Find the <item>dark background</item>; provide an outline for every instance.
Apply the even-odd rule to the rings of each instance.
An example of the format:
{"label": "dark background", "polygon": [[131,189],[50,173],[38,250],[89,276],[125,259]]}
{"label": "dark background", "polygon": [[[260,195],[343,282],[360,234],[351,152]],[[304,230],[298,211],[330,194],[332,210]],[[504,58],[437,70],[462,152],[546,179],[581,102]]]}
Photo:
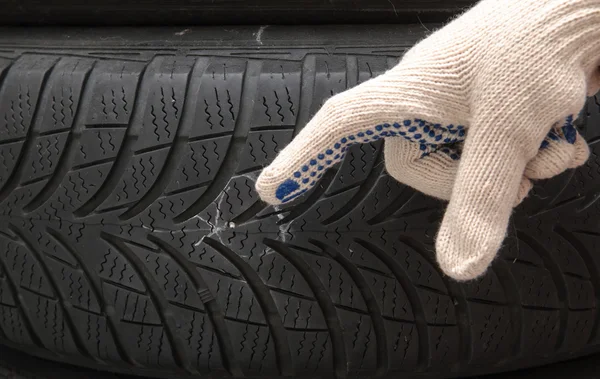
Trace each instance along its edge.
{"label": "dark background", "polygon": [[0,0],[0,24],[9,25],[71,25],[84,26],[107,25],[160,25],[275,24],[371,23],[411,23],[442,22],[475,3],[475,0],[86,0]]}

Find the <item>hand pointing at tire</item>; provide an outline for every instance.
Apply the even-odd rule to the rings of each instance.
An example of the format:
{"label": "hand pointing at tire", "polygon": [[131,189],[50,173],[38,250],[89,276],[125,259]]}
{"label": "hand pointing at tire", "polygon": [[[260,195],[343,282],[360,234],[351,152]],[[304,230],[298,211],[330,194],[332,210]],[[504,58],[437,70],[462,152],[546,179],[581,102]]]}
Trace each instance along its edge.
{"label": "hand pointing at tire", "polygon": [[398,65],[385,74],[331,98],[299,134],[262,173],[256,184],[259,195],[269,203],[285,203],[301,195],[318,182],[324,171],[343,158],[350,145],[384,138],[386,169],[395,179],[427,194],[450,201],[436,240],[437,260],[442,270],[456,280],[468,280],[483,274],[495,256],[504,238],[512,209],[529,191],[532,179],[544,179],[584,163],[589,154],[587,146],[573,126],[573,119],[582,109],[587,94],[595,93],[600,82],[597,68],[600,58],[600,0],[484,0],[472,9],[410,50]]}

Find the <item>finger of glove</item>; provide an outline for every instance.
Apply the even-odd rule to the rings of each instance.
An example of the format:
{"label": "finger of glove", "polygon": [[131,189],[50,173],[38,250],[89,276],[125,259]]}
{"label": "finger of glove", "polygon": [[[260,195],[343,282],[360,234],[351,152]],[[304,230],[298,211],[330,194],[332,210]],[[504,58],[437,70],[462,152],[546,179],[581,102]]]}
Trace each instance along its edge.
{"label": "finger of glove", "polygon": [[[451,198],[436,241],[436,253],[438,262],[443,271],[456,280],[469,280],[483,275],[495,257],[505,237],[511,213],[527,163],[535,156],[552,125],[566,115],[579,113],[585,102],[586,76],[583,71],[550,60],[545,64],[522,67],[524,76],[538,78],[540,91],[534,91],[528,86],[517,86],[511,79],[515,74],[505,70],[487,70],[481,74],[480,86],[476,93],[472,117]],[[537,72],[529,72],[533,67]],[[502,101],[498,101],[498,96],[502,96]]]}
{"label": "finger of glove", "polygon": [[[398,85],[389,85],[394,81],[385,74],[329,99],[315,116],[287,147],[283,149],[273,162],[263,170],[256,183],[256,189],[262,199],[271,204],[286,203],[299,196],[315,185],[327,169],[343,159],[349,146],[358,143],[368,143],[389,136],[398,134],[402,128],[412,129],[412,125],[415,121],[414,117],[407,118],[406,106],[393,101],[394,98],[401,98]],[[458,134],[465,132],[455,129],[451,132]]]}
{"label": "finger of glove", "polygon": [[569,169],[578,167],[585,163],[589,157],[589,147],[585,141],[573,127],[573,134],[567,138],[564,134],[559,134],[552,131],[544,141],[538,153],[527,165],[525,170],[525,174],[528,178],[536,180],[543,179],[548,179],[560,174]]}
{"label": "finger of glove", "polygon": [[581,166],[586,163],[590,156],[590,149],[588,144],[582,136],[578,134],[576,140],[574,144],[575,150],[574,156],[570,166],[567,168],[576,168]]}
{"label": "finger of glove", "polygon": [[560,174],[571,167],[575,154],[575,146],[563,140],[559,140],[557,141],[547,141],[548,143],[547,147],[540,150],[536,156],[527,164],[524,174],[528,178],[536,180],[544,179],[548,179]]}
{"label": "finger of glove", "polygon": [[372,129],[377,118],[368,112],[360,99],[369,96],[370,87],[363,85],[330,98],[307,125],[300,132],[287,147],[282,150],[271,164],[263,170],[256,183],[256,189],[263,200],[272,204],[276,204],[288,202],[304,193],[320,179],[325,170],[343,159],[348,146],[361,142],[368,142],[380,138]]}
{"label": "finger of glove", "polygon": [[475,130],[471,129],[466,140],[451,198],[436,241],[436,252],[439,265],[446,274],[457,280],[470,280],[483,274],[494,258],[504,238],[512,209],[521,192],[524,171],[526,160],[521,148],[503,135],[496,134],[492,131]]}
{"label": "finger of glove", "polygon": [[567,168],[575,168],[584,164],[588,159],[590,154],[590,150],[588,145],[584,138],[579,133],[574,124],[575,117],[572,115],[567,117],[565,122],[559,130],[560,136],[570,144],[574,145],[574,152],[570,166]]}
{"label": "finger of glove", "polygon": [[[459,164],[461,154],[460,145],[442,146],[423,151],[418,144],[397,137],[385,139],[384,153],[386,169],[389,175],[398,181],[409,186],[422,193],[443,200],[450,200]],[[514,205],[520,204],[527,196],[533,186],[532,182],[526,177],[522,178]]]}
{"label": "finger of glove", "polygon": [[457,149],[450,147],[442,147],[425,152],[421,150],[419,144],[397,137],[385,139],[384,153],[385,163],[387,172],[396,180],[413,188],[427,195],[444,200],[449,200],[456,175],[460,153]]}

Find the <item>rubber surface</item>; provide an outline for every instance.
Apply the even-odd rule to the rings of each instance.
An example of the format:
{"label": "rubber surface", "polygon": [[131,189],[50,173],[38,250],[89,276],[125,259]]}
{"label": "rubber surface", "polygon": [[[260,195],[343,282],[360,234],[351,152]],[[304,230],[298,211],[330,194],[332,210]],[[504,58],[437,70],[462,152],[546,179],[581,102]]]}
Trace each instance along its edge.
{"label": "rubber surface", "polygon": [[28,0],[3,1],[0,17],[0,25],[70,25],[86,27],[104,25],[120,26],[143,25],[180,25],[184,26],[201,25],[327,24],[367,23],[396,23],[443,22],[457,13],[474,4],[476,0],[338,0],[334,1],[322,0],[189,0],[56,0],[50,1]]}
{"label": "rubber surface", "polygon": [[[0,379],[137,379],[143,379],[143,377],[97,371],[61,363],[53,362],[34,357],[18,351],[0,345]],[[593,355],[588,357],[576,359],[532,369],[478,377],[472,379],[512,379],[516,377],[528,378],[549,376],[557,378],[597,379],[598,365],[598,355]]]}
{"label": "rubber surface", "polygon": [[0,345],[0,379],[134,379],[137,377],[119,375],[111,373],[98,371],[45,360],[36,357],[30,356],[25,353],[16,351]]}
{"label": "rubber surface", "polygon": [[404,378],[464,376],[536,365],[598,350],[599,256],[596,251],[600,213],[599,104],[592,98],[577,125],[592,145],[593,155],[586,167],[541,184],[515,215],[502,254],[485,278],[462,286],[450,281],[436,269],[432,244],[445,205],[396,183],[383,172],[381,142],[354,147],[343,164],[329,171],[316,189],[284,208],[263,205],[252,188],[257,175],[330,96],[379,74],[396,63],[403,51],[423,35],[422,26],[410,27],[335,28],[203,29],[179,35],[171,30],[133,31],[1,29],[0,140],[0,327],[4,344],[47,358],[105,370],[174,378],[192,375],[274,377],[395,377],[402,371]]}

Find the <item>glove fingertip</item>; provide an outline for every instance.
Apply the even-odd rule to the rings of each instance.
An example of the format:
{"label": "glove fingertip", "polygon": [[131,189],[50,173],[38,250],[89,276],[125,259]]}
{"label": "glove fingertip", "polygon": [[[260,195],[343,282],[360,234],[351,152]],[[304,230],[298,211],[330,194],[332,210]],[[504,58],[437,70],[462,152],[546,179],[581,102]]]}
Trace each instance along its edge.
{"label": "glove fingertip", "polygon": [[583,165],[589,159],[591,152],[588,143],[579,135],[574,145],[575,147],[575,151],[573,160],[571,168],[576,168]]}
{"label": "glove fingertip", "polygon": [[504,238],[503,234],[497,233],[498,229],[492,230],[481,224],[477,227],[452,227],[442,224],[442,226],[436,240],[436,258],[440,268],[446,275],[455,280],[461,282],[472,280],[484,275],[496,256],[499,249]]}
{"label": "glove fingertip", "polygon": [[440,246],[439,242],[437,245],[436,243],[437,256],[437,260],[441,270],[451,278],[457,281],[462,282],[473,280],[479,278],[485,274],[493,259],[493,255],[483,254],[467,258],[463,258],[458,256],[451,251],[447,249],[447,246]]}
{"label": "glove fingertip", "polygon": [[285,174],[281,173],[278,175],[268,168],[266,168],[257,179],[255,185],[255,189],[262,200],[271,205],[278,205],[283,203],[285,198],[300,188],[300,184],[292,179],[286,179]]}

